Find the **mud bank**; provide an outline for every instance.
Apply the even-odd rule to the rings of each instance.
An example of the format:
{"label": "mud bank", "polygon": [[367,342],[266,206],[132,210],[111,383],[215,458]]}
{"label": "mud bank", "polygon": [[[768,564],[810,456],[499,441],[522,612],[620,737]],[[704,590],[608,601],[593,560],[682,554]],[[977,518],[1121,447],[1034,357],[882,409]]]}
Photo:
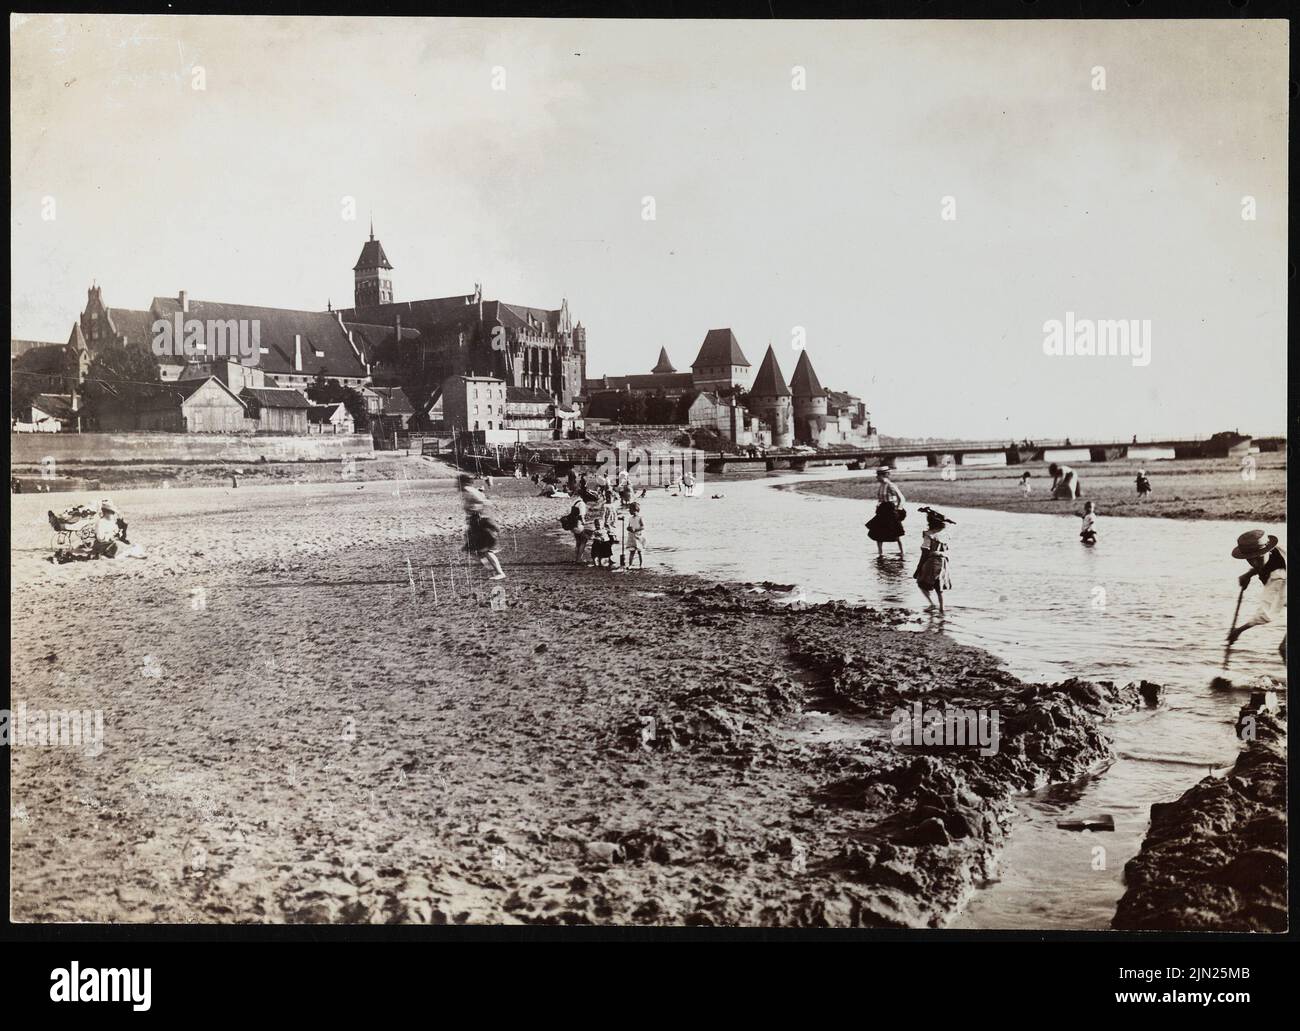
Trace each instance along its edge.
{"label": "mud bank", "polygon": [[1285,932],[1288,926],[1287,899],[1286,729],[1285,714],[1257,716],[1256,737],[1224,776],[1208,776],[1172,802],[1152,805],[1150,828],[1141,850],[1125,867],[1126,892],[1120,900],[1112,926],[1124,930],[1234,931]]}
{"label": "mud bank", "polygon": [[[380,491],[348,485],[208,492],[136,491],[117,496],[150,560],[51,567],[40,564],[41,498],[14,497],[12,700],[32,708],[103,710],[103,749],[12,748],[12,916],[23,921],[451,923],[564,923],[938,927],[947,922],[988,875],[1012,820],[1014,793],[1078,775],[1112,758],[1104,723],[1113,714],[1156,701],[1154,685],[1022,684],[987,654],[933,633],[899,630],[907,615],[841,606],[789,607],[772,585],[706,586],[693,578],[577,567],[556,524],[565,502],[527,497],[532,485],[503,484],[496,495],[508,579],[497,594],[459,551],[459,509],[454,489],[438,484]],[[926,710],[975,709],[998,713],[998,749],[891,741],[895,713],[918,701]]]}

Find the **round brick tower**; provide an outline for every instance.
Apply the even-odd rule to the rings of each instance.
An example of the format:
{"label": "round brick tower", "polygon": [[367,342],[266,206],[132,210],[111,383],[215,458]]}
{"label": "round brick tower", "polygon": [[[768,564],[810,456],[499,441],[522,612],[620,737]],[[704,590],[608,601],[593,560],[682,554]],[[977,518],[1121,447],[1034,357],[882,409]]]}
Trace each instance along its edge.
{"label": "round brick tower", "polygon": [[802,351],[791,380],[795,440],[800,443],[817,445],[822,443],[828,419],[828,406],[826,392],[820,383],[806,351]]}
{"label": "round brick tower", "polygon": [[749,393],[748,409],[770,428],[773,447],[789,447],[793,444],[791,392],[785,381],[770,343]]}

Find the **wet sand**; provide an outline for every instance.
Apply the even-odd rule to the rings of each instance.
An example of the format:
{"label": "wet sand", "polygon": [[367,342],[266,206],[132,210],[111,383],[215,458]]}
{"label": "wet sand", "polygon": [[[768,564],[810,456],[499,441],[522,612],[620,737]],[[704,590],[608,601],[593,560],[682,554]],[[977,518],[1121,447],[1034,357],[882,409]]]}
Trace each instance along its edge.
{"label": "wet sand", "polygon": [[[906,614],[829,605],[795,610],[774,600],[780,591],[706,585],[692,578],[576,567],[558,521],[566,502],[531,497],[532,484],[507,482],[496,491],[507,580],[495,604],[484,574],[459,551],[461,516],[455,492],[445,481],[122,492],[114,496],[149,558],[56,566],[46,563],[45,497],[13,498],[12,702],[42,709],[103,709],[104,749],[19,746],[12,748],[12,917],[21,921],[706,924],[941,927],[991,872],[1013,814],[1011,794],[1093,770],[1112,756],[1105,720],[1153,700],[1156,690],[1075,682],[1049,687],[1022,684],[989,655],[935,633],[896,631]],[[889,742],[890,715],[913,702],[998,710],[1002,722],[999,752]]]}
{"label": "wet sand", "polygon": [[[1240,520],[1246,523],[1281,523],[1286,519],[1286,453],[1256,454],[1252,478],[1243,477],[1243,467],[1239,459],[1218,459],[1140,462],[1133,460],[1094,464],[1080,463],[1071,466],[1078,474],[1084,492],[1078,500],[1052,500],[1050,496],[1051,477],[1044,462],[1008,467],[959,466],[953,468],[953,479],[945,480],[941,469],[896,472],[894,479],[913,509],[916,505],[946,506],[1050,514],[1074,514],[1081,511],[1084,501],[1094,500],[1099,515]],[[865,477],[849,481],[809,482],[798,489],[833,496],[866,499],[875,497],[875,478]],[[1137,498],[1134,480],[1139,468],[1145,469],[1154,489],[1146,501]],[[1031,493],[1026,499],[1018,483],[1022,471],[1031,472]]]}

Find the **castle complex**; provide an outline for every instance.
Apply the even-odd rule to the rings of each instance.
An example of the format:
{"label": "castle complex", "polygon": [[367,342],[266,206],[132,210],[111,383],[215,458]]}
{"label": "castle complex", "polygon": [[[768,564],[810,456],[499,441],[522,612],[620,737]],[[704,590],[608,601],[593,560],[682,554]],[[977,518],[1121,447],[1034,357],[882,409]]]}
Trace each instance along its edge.
{"label": "castle complex", "polygon": [[[399,426],[451,427],[484,432],[497,441],[579,435],[582,416],[613,422],[692,424],[739,446],[860,443],[875,433],[861,399],[823,389],[806,351],[801,352],[789,386],[770,344],[756,374],[731,328],[708,330],[688,372],[678,372],[664,347],[650,373],[586,379],[586,332],[563,300],[555,310],[484,299],[481,284],[472,293],[410,301],[397,301],[391,262],[372,226],[355,265],[353,307],[311,311],[194,300],[183,290],[172,297],[155,296],[146,309],[109,308],[99,285],[92,285],[66,346],[30,344],[49,353],[50,384],[63,380],[67,395],[49,394],[76,414],[79,394],[93,359],[103,348],[133,346],[153,351],[163,383],[215,379],[226,391],[207,390],[202,405],[179,390],[162,392],[160,403],[168,410],[149,423],[198,431],[232,427],[273,432],[279,423],[264,414],[269,403],[298,409],[306,399],[289,397],[323,378],[363,392],[371,417],[389,417]],[[157,326],[185,328],[194,323],[197,337],[189,351],[162,354],[154,345]],[[248,353],[232,360],[226,347],[213,348],[213,338],[228,344],[236,332]],[[119,428],[141,428],[135,411],[125,410],[116,418]]]}

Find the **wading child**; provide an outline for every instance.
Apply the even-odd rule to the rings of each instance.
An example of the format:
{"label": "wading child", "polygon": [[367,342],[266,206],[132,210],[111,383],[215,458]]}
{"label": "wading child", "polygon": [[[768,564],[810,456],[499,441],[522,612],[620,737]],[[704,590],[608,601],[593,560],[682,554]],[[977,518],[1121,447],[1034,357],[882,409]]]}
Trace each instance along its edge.
{"label": "wading child", "polygon": [[1019,481],[1019,485],[1025,498],[1029,497],[1031,491],[1030,478],[1030,473],[1026,471],[1021,474]]}
{"label": "wading child", "polygon": [[930,508],[922,506],[918,510],[926,513],[927,528],[922,534],[921,556],[913,576],[927,600],[927,607],[932,608],[931,590],[937,595],[939,612],[944,613],[944,592],[952,587],[949,572],[948,545],[943,536],[948,525],[955,525],[955,521]]}
{"label": "wading child", "polygon": [[645,536],[645,524],[640,512],[640,504],[633,501],[629,506],[630,515],[626,525],[628,536],[628,550],[626,560],[627,568],[631,569],[634,558],[638,561],[639,567],[643,568],[644,562]]}
{"label": "wading child", "polygon": [[1080,536],[1081,541],[1086,545],[1096,544],[1096,517],[1093,501],[1085,502],[1084,510],[1081,514],[1082,522]]}

